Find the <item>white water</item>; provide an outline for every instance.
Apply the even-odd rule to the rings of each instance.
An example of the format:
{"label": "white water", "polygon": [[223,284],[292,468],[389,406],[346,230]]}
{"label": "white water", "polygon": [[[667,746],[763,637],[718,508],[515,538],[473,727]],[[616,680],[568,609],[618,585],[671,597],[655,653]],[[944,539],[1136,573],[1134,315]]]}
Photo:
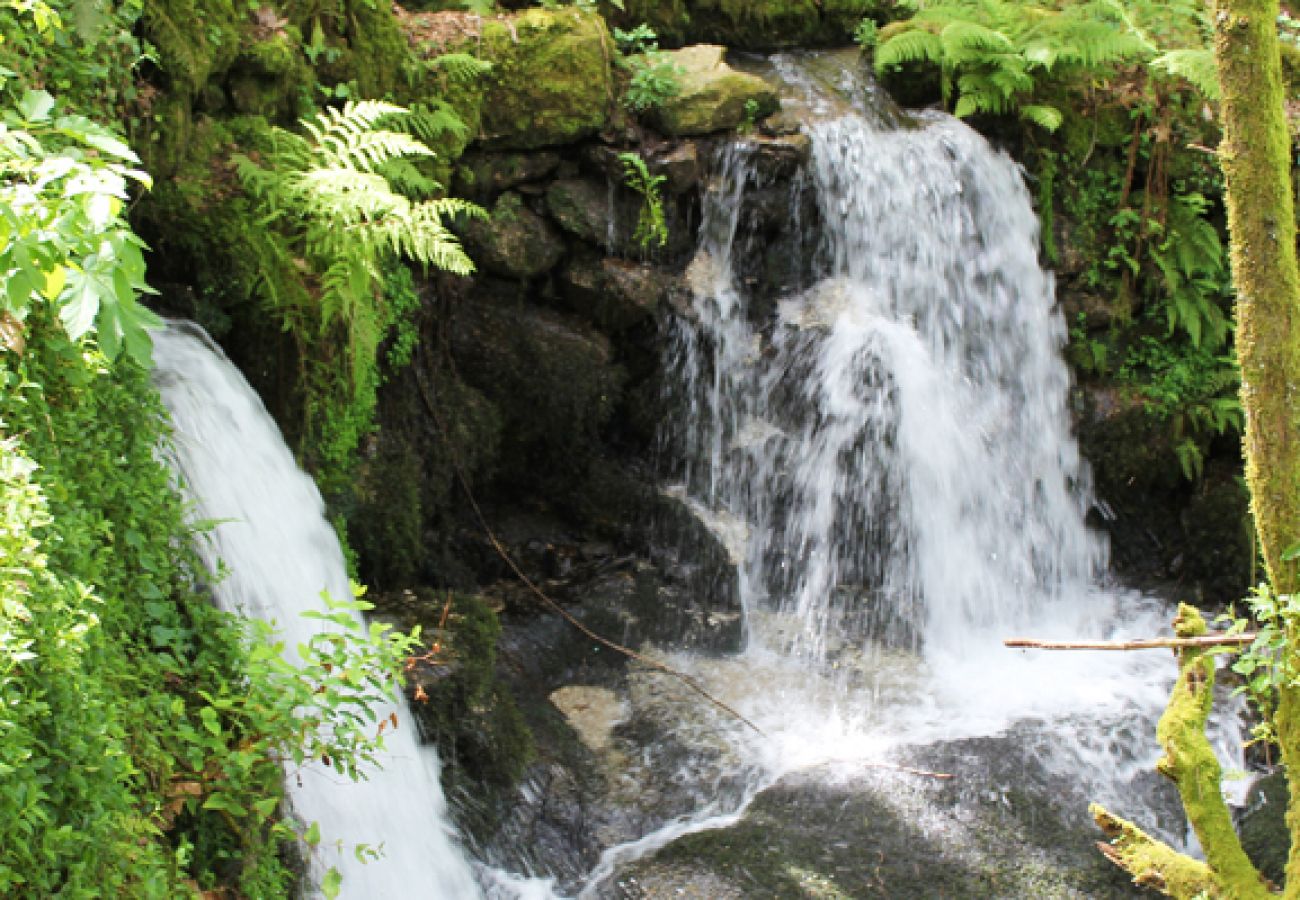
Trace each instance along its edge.
{"label": "white water", "polygon": [[[271,621],[291,649],[308,640],[321,625],[300,613],[323,608],[319,598],[322,590],[337,598],[351,597],[342,552],[313,481],[299,469],[260,400],[221,351],[195,326],[172,325],[155,334],[156,381],[175,424],[174,461],[198,519],[221,520],[200,550],[212,571],[223,564],[228,573],[214,591],[221,608]],[[400,727],[386,734],[380,767],[366,772],[367,780],[355,783],[319,762],[286,773],[292,809],[304,822],[319,822],[323,843],[310,854],[311,876],[316,882],[333,865],[343,874],[342,897],[363,900],[394,898],[460,900],[481,895],[468,864],[454,838],[439,780],[439,761],[434,747],[419,744],[412,716],[400,697],[379,718],[395,712]],[[360,843],[380,848],[382,858],[361,864],[353,852]]]}
{"label": "white water", "polygon": [[[938,114],[901,128],[896,113],[869,109],[856,98],[831,97],[788,60],[776,66],[806,94],[799,103],[813,118],[811,175],[824,229],[814,284],[780,302],[775,323],[751,319],[736,260],[744,192],[755,185],[754,148],[739,143],[724,154],[705,204],[701,246],[688,274],[695,297],[690,314],[677,322],[667,371],[679,373],[683,413],[670,443],[685,448],[683,481],[667,488],[712,529],[739,567],[748,645],[738,657],[718,659],[679,654],[670,660],[764,730],[762,738],[715,717],[681,723],[676,735],[697,731],[703,747],[728,730],[737,767],[750,781],[743,801],[787,772],[806,767],[884,761],[905,748],[1029,727],[1040,764],[1081,784],[1088,795],[1141,821],[1145,812],[1131,785],[1156,762],[1155,724],[1176,673],[1166,653],[1056,654],[1008,651],[1006,637],[1106,638],[1167,633],[1172,612],[1165,604],[1107,583],[1107,547],[1083,520],[1092,500],[1087,470],[1068,427],[1068,371],[1059,355],[1065,336],[1050,274],[1037,264],[1038,223],[1018,167],[961,122]],[[706,803],[699,815],[605,854],[596,882],[622,863],[728,812]],[[1223,755],[1241,767],[1233,728],[1225,726],[1218,740]]]}

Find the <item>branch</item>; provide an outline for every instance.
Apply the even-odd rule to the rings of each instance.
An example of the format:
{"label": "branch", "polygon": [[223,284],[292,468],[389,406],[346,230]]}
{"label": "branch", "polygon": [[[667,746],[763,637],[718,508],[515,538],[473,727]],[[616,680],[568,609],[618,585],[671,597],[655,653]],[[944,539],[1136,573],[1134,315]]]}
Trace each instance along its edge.
{"label": "branch", "polygon": [[1131,822],[1115,816],[1099,805],[1094,803],[1088,809],[1110,843],[1098,842],[1097,847],[1110,861],[1131,875],[1135,884],[1156,890],[1175,898],[1220,897],[1225,895],[1224,885],[1206,864],[1183,854],[1147,834]]}
{"label": "branch", "polygon": [[1027,638],[1011,638],[1003,640],[1004,646],[1021,649],[1121,651],[1155,649],[1183,649],[1222,646],[1240,646],[1252,644],[1256,637],[1255,633],[1231,634],[1184,637],[1137,639],[1122,641],[1056,641]]}
{"label": "branch", "polygon": [[1157,728],[1157,738],[1164,750],[1156,769],[1174,783],[1188,819],[1205,854],[1206,863],[1198,862],[1149,837],[1134,825],[1116,817],[1094,804],[1091,810],[1097,822],[1113,843],[1101,846],[1104,855],[1133,875],[1135,882],[1153,887],[1175,898],[1189,899],[1205,895],[1250,900],[1272,896],[1268,885],[1243,850],[1221,791],[1222,769],[1205,732],[1212,703],[1215,668],[1213,655],[1206,647],[1206,624],[1199,611],[1182,603],[1173,624],[1178,640],[1179,674]]}

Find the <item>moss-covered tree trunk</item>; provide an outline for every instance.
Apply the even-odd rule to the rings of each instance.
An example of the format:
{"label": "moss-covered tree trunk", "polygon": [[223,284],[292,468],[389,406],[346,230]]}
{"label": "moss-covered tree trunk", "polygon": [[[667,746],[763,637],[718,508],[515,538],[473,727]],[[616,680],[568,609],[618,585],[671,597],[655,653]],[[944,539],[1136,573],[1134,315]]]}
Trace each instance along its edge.
{"label": "moss-covered tree trunk", "polygon": [[[1285,97],[1276,27],[1278,0],[1215,0],[1213,8],[1216,59],[1222,88],[1223,140],[1220,151],[1225,176],[1233,275],[1237,291],[1237,344],[1242,373],[1242,400],[1246,415],[1246,468],[1256,526],[1269,578],[1276,593],[1294,593],[1300,586],[1296,562],[1282,559],[1300,535],[1300,354],[1300,285],[1295,248],[1296,232],[1290,174],[1290,139],[1284,112]],[[1293,842],[1286,870],[1286,897],[1300,896],[1300,690],[1283,688],[1275,721],[1292,799],[1287,819]],[[1300,635],[1292,635],[1291,652],[1300,652]]]}

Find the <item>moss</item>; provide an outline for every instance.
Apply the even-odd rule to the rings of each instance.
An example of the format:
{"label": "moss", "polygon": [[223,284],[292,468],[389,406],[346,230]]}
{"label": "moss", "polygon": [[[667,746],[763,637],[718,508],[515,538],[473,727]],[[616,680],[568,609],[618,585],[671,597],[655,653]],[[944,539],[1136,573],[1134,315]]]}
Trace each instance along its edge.
{"label": "moss", "polygon": [[601,16],[567,7],[560,10],[533,9],[517,15],[484,23],[478,55],[494,64],[485,81],[485,99],[481,124],[485,146],[501,148],[528,149],[570,143],[602,130],[608,122],[613,99],[612,58],[616,51]]}
{"label": "moss", "polygon": [[142,20],[145,37],[156,49],[163,75],[169,89],[188,101],[197,96],[210,78],[226,71],[240,53],[241,33],[247,14],[247,7],[237,7],[233,0],[158,0],[144,5]]}
{"label": "moss", "polygon": [[644,21],[655,29],[666,47],[701,42],[718,43],[746,50],[769,50],[801,46],[828,46],[849,44],[854,29],[865,16],[882,20],[891,14],[893,4],[884,0],[669,0],[626,0],[622,11],[607,1],[601,8],[612,22],[626,29]]}
{"label": "moss", "polygon": [[532,737],[510,694],[496,674],[496,644],[502,630],[496,614],[480,597],[456,594],[450,598],[450,607],[446,607],[447,598],[424,596],[422,620],[429,631],[445,609],[449,609],[446,634],[439,636],[440,648],[434,658],[443,662],[417,678],[429,698],[417,710],[425,734],[437,742],[444,762],[443,779],[450,794],[468,787],[466,781],[496,791],[509,791],[517,783],[534,752]]}

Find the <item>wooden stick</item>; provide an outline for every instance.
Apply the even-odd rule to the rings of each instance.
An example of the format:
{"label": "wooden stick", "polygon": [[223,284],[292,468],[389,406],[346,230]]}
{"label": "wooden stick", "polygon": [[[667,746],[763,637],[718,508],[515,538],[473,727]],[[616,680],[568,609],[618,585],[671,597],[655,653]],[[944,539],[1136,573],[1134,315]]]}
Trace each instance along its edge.
{"label": "wooden stick", "polygon": [[1231,646],[1241,646],[1253,643],[1256,637],[1256,633],[1243,633],[1232,635],[1226,634],[1184,638],[1171,637],[1163,638],[1137,639],[1124,641],[1053,641],[1028,638],[1012,638],[1003,640],[1004,645],[1010,648],[1057,650],[1097,650],[1120,651],[1155,649],[1178,649],[1198,647]]}

